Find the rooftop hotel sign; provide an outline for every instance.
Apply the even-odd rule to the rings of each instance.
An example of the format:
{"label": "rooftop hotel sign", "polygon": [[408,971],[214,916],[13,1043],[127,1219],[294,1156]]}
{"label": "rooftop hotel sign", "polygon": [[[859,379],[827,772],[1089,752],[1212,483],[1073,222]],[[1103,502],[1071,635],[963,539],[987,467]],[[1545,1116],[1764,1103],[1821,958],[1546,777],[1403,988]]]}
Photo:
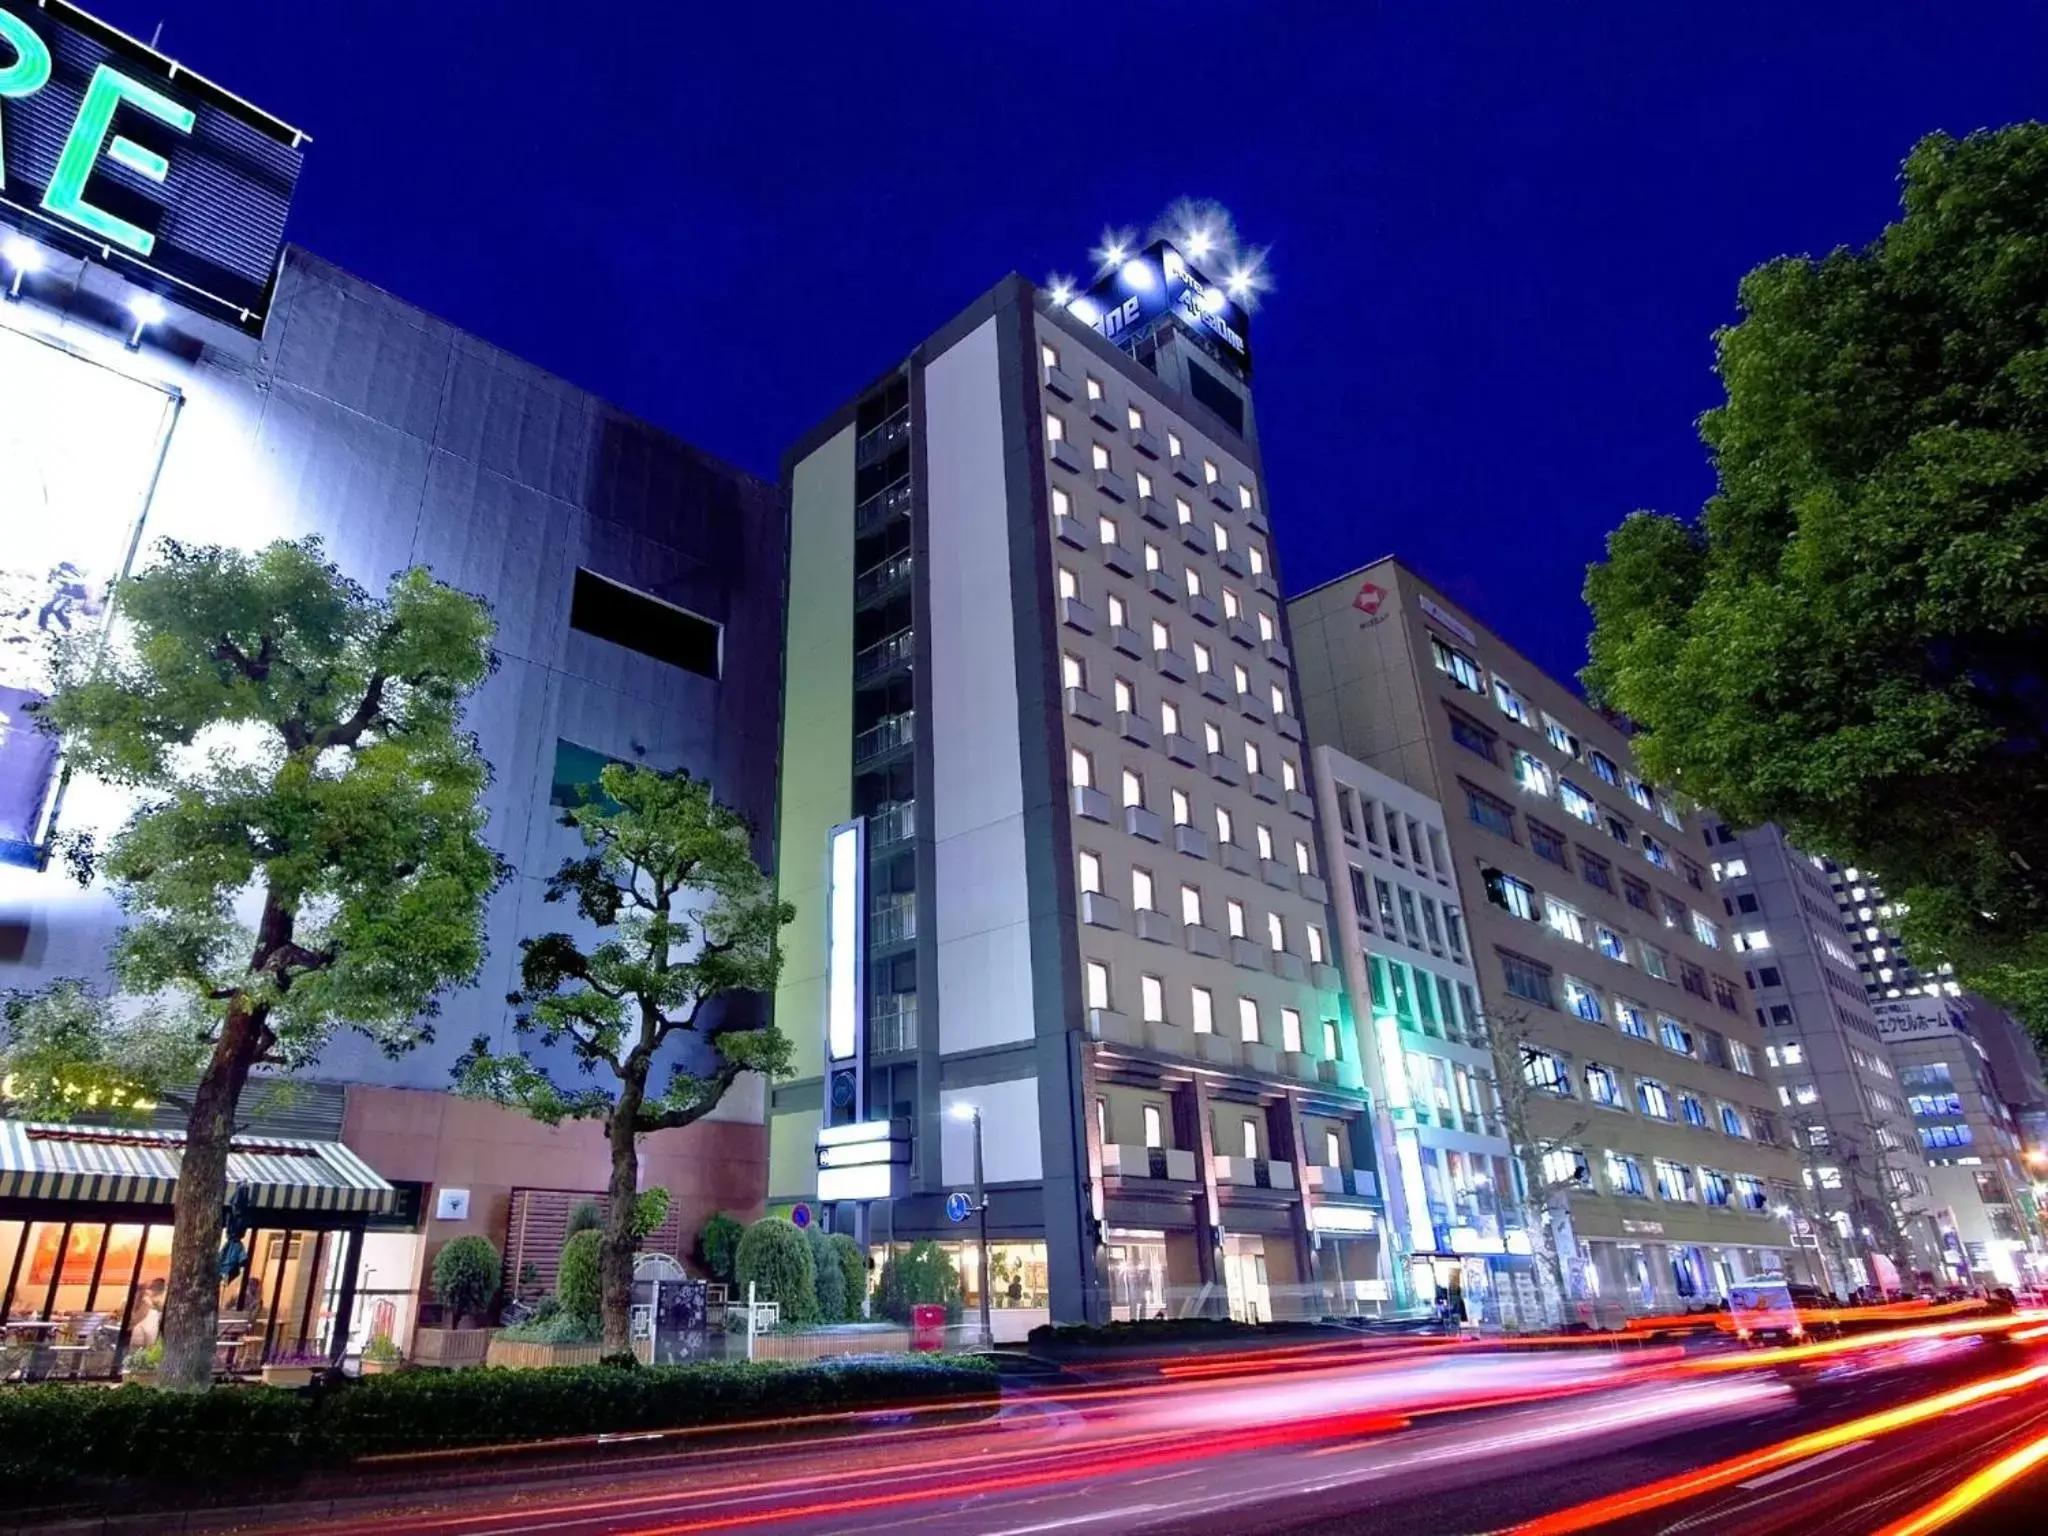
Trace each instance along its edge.
{"label": "rooftop hotel sign", "polygon": [[12,223],[33,239],[65,247],[120,269],[182,303],[259,332],[268,306],[305,136],[123,33],[58,0],[0,0],[0,222]]}

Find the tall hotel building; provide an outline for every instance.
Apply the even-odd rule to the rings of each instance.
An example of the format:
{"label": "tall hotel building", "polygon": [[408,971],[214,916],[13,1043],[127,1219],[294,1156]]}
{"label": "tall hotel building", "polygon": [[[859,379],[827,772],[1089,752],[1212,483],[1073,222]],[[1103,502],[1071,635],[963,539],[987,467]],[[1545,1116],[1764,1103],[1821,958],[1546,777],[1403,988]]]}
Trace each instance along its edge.
{"label": "tall hotel building", "polygon": [[1004,280],[808,436],[787,458],[792,554],[778,854],[784,893],[796,906],[776,1018],[799,1047],[798,1074],[771,1095],[771,1200],[816,1200],[879,1244],[934,1238],[955,1254],[973,1302],[980,1269],[969,1211],[981,1139],[996,1337],[1016,1337],[1037,1321],[1223,1311],[1263,1317],[1375,1306],[1388,1295],[1366,1095],[1330,946],[1316,814],[1269,531],[1241,310],[1162,241],[1068,304],[1016,277]]}
{"label": "tall hotel building", "polygon": [[[1625,733],[1391,558],[1300,596],[1289,604],[1305,712],[1313,737],[1443,804],[1449,852],[1487,1030],[1516,1030],[1523,1085],[1502,1084],[1522,1105],[1546,1188],[1528,1197],[1551,1224],[1575,1304],[1603,1314],[1706,1303],[1746,1276],[1813,1272],[1791,1242],[1801,1178],[1764,1065],[1763,1040],[1696,820],[1634,772]],[[1373,996],[1370,1008],[1406,1030],[1396,996]]]}

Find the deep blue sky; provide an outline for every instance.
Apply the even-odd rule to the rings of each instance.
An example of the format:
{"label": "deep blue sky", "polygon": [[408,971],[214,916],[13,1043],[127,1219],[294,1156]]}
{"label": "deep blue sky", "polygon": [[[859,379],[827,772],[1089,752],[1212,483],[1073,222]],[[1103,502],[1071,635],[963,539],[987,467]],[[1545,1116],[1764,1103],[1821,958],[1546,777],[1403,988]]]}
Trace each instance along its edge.
{"label": "deep blue sky", "polygon": [[1142,226],[1180,194],[1219,198],[1271,256],[1276,285],[1255,322],[1260,412],[1282,574],[1295,591],[1393,550],[1409,558],[1554,672],[1583,659],[1582,572],[1610,525],[1636,506],[1692,511],[1711,486],[1692,421],[1717,398],[1709,336],[1732,315],[1737,277],[1763,258],[1869,239],[1896,207],[1896,167],[1917,135],[2048,115],[2048,9],[2037,0],[1547,0],[998,5],[871,0],[539,6],[520,0],[86,0],[107,18],[146,37],[163,20],[165,51],[314,134],[290,233],[331,260],[744,466],[772,476],[784,445],[1006,272],[1077,271],[1105,223]]}

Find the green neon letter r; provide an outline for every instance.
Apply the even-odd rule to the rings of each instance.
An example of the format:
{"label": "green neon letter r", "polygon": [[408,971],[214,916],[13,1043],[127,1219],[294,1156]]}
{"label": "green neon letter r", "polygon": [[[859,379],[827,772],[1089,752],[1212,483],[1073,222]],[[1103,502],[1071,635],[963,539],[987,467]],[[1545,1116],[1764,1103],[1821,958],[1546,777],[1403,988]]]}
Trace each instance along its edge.
{"label": "green neon letter r", "polygon": [[[16,16],[0,9],[0,39],[16,54],[13,62],[0,68],[0,98],[29,96],[47,84],[51,71],[51,58],[47,47],[40,37]],[[4,142],[4,133],[0,133],[0,189],[6,186]]]}
{"label": "green neon letter r", "polygon": [[102,153],[134,173],[162,183],[170,167],[162,156],[121,136],[106,142],[116,109],[125,101],[185,134],[191,132],[195,119],[193,112],[143,84],[102,65],[95,72],[42,202],[45,209],[141,256],[151,255],[155,235],[84,201],[86,183]]}

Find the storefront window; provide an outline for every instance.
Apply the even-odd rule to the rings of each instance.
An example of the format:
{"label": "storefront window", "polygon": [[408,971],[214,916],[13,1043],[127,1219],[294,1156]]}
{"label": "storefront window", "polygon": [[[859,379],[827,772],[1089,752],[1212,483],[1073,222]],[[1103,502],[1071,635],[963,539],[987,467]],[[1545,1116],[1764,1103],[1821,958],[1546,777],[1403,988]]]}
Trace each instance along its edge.
{"label": "storefront window", "polygon": [[1120,1322],[1166,1315],[1167,1253],[1164,1233],[1112,1229],[1106,1233],[1112,1318]]}

